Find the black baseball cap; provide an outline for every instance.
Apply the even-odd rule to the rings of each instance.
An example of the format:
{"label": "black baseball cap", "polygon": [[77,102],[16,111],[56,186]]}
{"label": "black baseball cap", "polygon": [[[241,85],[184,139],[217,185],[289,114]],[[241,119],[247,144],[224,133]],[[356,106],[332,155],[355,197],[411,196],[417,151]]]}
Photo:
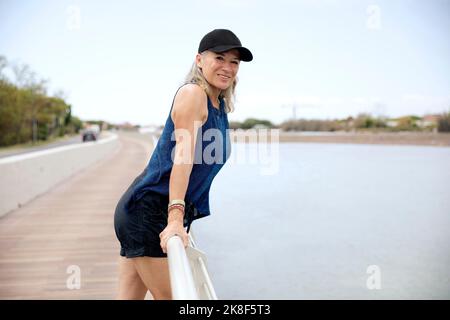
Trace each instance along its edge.
{"label": "black baseball cap", "polygon": [[240,60],[248,62],[253,60],[253,56],[249,49],[242,46],[241,42],[237,36],[231,31],[226,29],[214,29],[214,30],[206,34],[202,39],[199,44],[198,53],[202,53],[204,51],[209,50],[217,53],[227,51],[233,49],[237,49],[240,53]]}

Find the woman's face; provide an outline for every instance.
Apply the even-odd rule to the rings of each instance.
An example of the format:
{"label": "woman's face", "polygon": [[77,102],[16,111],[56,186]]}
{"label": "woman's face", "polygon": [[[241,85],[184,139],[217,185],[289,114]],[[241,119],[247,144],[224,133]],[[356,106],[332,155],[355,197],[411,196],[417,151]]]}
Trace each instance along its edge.
{"label": "woman's face", "polygon": [[215,53],[211,51],[206,51],[201,54],[197,54],[196,61],[198,67],[202,69],[203,74],[208,82],[213,86],[222,90],[227,89],[233,82],[238,72],[240,63],[239,56],[239,52],[236,48],[228,51],[220,53]]}

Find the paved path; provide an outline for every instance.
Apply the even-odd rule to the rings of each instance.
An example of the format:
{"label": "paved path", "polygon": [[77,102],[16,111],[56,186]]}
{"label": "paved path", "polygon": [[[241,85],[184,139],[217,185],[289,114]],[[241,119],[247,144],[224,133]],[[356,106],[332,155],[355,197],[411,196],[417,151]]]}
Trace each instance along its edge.
{"label": "paved path", "polygon": [[[116,203],[137,174],[141,172],[147,163],[153,147],[151,138],[137,134],[120,134],[120,145],[117,152],[93,166],[79,173],[42,196],[38,197],[21,208],[10,213],[0,219],[0,299],[114,299],[117,288],[117,265],[119,254],[119,244],[115,236],[113,224],[113,216]],[[73,270],[69,275],[66,270],[71,266],[81,271],[80,289],[68,289],[66,283],[68,278],[75,275]]]}

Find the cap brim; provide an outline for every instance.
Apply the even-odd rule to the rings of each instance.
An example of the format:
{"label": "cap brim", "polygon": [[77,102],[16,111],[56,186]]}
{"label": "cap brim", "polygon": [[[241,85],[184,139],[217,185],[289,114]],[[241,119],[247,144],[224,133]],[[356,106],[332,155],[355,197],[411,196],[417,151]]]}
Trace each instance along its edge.
{"label": "cap brim", "polygon": [[247,48],[240,46],[226,45],[222,45],[224,46],[219,46],[208,49],[209,50],[218,53],[227,51],[233,49],[237,49],[240,53],[240,60],[244,61],[249,62],[253,60],[253,56],[251,52]]}

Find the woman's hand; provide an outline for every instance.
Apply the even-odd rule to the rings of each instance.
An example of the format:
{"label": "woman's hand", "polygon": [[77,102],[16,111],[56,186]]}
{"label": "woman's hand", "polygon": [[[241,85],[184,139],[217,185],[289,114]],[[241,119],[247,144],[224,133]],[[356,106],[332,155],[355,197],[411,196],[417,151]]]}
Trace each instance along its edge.
{"label": "woman's hand", "polygon": [[182,222],[178,220],[174,220],[169,222],[165,229],[159,235],[161,240],[160,244],[163,252],[167,254],[167,242],[169,238],[175,235],[178,235],[182,240],[185,247],[189,246],[188,245],[188,235],[184,227]]}

